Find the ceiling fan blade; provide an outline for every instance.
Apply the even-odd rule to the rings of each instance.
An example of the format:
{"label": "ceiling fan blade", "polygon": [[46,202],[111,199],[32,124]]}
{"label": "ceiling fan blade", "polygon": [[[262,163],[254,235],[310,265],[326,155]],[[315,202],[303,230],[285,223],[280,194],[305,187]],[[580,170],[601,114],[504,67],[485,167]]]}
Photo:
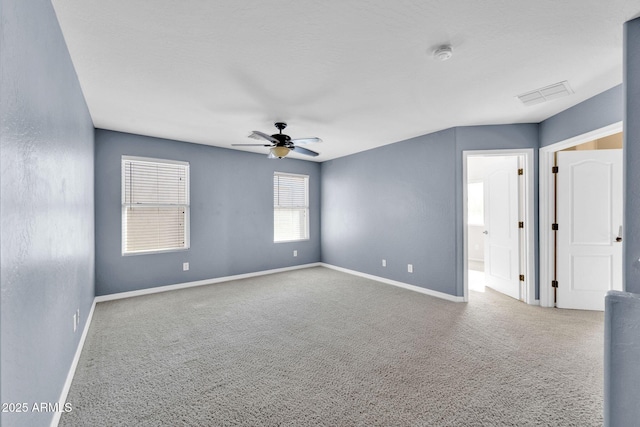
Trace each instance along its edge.
{"label": "ceiling fan blade", "polygon": [[312,143],[320,143],[323,141],[319,138],[315,137],[312,137],[308,138],[300,138],[292,139],[291,142],[292,142],[296,145],[302,145]]}
{"label": "ceiling fan blade", "polygon": [[314,157],[319,155],[320,154],[314,151],[304,148],[295,146],[292,150],[298,153],[307,155],[311,156],[315,156]]}
{"label": "ceiling fan blade", "polygon": [[233,146],[251,146],[268,147],[272,147],[272,145],[270,144],[230,144]]}
{"label": "ceiling fan blade", "polygon": [[259,131],[252,131],[252,132],[249,136],[249,138],[251,138],[259,140],[266,140],[273,143],[278,143],[278,140],[269,135]]}

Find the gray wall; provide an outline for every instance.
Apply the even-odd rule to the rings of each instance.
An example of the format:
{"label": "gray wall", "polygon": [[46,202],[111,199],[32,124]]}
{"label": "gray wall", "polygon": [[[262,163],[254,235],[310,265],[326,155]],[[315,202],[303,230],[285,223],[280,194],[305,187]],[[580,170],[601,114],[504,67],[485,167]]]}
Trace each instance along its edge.
{"label": "gray wall", "polygon": [[625,24],[624,31],[625,39],[624,73],[624,160],[625,164],[624,189],[625,198],[624,203],[624,225],[625,229],[623,242],[624,260],[624,268],[623,273],[626,292],[640,293],[640,234],[640,171],[640,17]]}
{"label": "gray wall", "polygon": [[[2,69],[0,88],[0,159],[2,174],[0,189],[1,245],[1,402],[56,402],[59,398],[94,297],[94,254],[93,127],[50,0],[1,0],[0,62]],[[49,425],[53,413],[30,413],[23,414],[1,413],[2,426],[28,426]],[[78,307],[81,313],[81,323],[77,333],[73,333],[73,315]]]}
{"label": "gray wall", "polygon": [[[463,295],[462,151],[515,148],[537,148],[539,128],[534,124],[464,127],[438,132],[322,163],[322,260],[327,263],[457,296]],[[408,263],[414,264],[414,273],[407,273]],[[387,259],[387,267],[381,267],[382,258]]]}
{"label": "gray wall", "polygon": [[[456,225],[452,214],[455,209],[455,170],[452,166],[455,161],[455,131],[450,129],[322,163],[322,261],[330,264],[431,289],[456,296],[455,241]],[[409,262],[414,266],[414,274],[406,272]],[[383,258],[387,260],[387,268],[380,266]]]}
{"label": "gray wall", "polygon": [[[268,160],[266,155],[97,129],[96,134],[95,178],[96,185],[96,295],[102,295],[292,266],[320,261],[320,167],[318,163],[294,159]],[[191,216],[190,249],[168,253],[121,256],[121,155],[129,155],[186,161],[190,162]],[[292,243],[273,243],[273,175],[276,171],[310,175],[310,240]],[[183,262],[190,262],[190,271],[182,271]],[[293,257],[293,249],[298,250],[298,257]]]}
{"label": "gray wall", "polygon": [[540,123],[540,147],[544,147],[567,139],[576,136],[622,121],[623,115],[623,85],[618,85],[564,111]]}

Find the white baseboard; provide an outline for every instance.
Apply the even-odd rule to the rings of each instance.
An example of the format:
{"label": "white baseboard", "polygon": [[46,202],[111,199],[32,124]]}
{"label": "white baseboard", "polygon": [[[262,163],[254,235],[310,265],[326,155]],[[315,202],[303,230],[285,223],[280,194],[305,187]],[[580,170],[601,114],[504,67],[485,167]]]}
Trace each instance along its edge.
{"label": "white baseboard", "polygon": [[151,294],[187,288],[212,284],[260,276],[300,269],[320,266],[322,263],[313,263],[262,271],[223,277],[202,280],[177,284],[163,286],[138,290],[99,296],[95,296],[95,302],[102,302]]}
{"label": "white baseboard", "polygon": [[397,281],[352,270],[324,263],[320,263],[321,266],[346,273],[362,277],[395,286],[432,296],[454,302],[464,302],[464,297],[459,296],[455,296],[441,292]]}
{"label": "white baseboard", "polygon": [[[96,304],[95,297],[91,307],[91,308],[84,326],[82,334],[65,382],[58,402],[60,408],[64,408],[66,401],[76,370],[84,345],[92,320],[93,315]],[[50,426],[53,427],[57,427],[63,412],[55,411]]]}

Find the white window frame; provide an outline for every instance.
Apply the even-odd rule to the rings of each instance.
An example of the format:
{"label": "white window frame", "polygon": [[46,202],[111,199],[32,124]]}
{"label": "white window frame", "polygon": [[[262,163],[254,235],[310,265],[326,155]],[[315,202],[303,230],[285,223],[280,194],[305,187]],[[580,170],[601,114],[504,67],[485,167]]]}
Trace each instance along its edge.
{"label": "white window frame", "polygon": [[[307,175],[289,173],[274,171],[274,222],[273,220],[274,228],[274,234],[273,232],[274,243],[280,243],[304,241],[309,240],[309,176]],[[276,195],[276,187],[275,180],[278,176],[301,178],[304,180],[304,205],[299,205],[293,206],[289,205],[285,206],[279,204]],[[305,222],[302,230],[304,234],[302,237],[294,239],[277,239],[276,220],[277,211],[288,211],[290,210],[304,210]]]}
{"label": "white window frame", "polygon": [[[173,160],[123,155],[121,158],[121,190],[122,212],[122,255],[125,256],[183,251],[190,248],[190,166],[189,162]],[[131,162],[157,164],[166,164],[183,166],[185,169],[186,185],[185,204],[151,203],[137,203],[137,207],[181,207],[185,209],[184,230],[184,244],[180,247],[161,248],[145,250],[131,251],[127,251],[126,245],[128,229],[127,228],[127,209],[135,207],[130,202],[125,201],[126,187],[126,181],[125,176],[126,172],[125,165],[126,162]]]}

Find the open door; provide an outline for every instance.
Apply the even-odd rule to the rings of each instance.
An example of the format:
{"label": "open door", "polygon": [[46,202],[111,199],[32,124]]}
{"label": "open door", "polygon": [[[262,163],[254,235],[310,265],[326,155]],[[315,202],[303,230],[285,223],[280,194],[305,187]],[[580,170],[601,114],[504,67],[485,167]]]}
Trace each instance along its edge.
{"label": "open door", "polygon": [[605,293],[610,290],[622,290],[622,195],[623,155],[620,149],[612,150],[565,151],[557,153],[557,216],[558,220],[557,277],[558,284],[556,305],[560,308],[567,308],[591,310],[604,310]]}
{"label": "open door", "polygon": [[491,166],[491,172],[486,175],[484,180],[485,234],[485,277],[486,285],[513,298],[520,299],[519,266],[520,262],[518,216],[519,201],[518,166],[518,157],[514,156],[494,157]]}

